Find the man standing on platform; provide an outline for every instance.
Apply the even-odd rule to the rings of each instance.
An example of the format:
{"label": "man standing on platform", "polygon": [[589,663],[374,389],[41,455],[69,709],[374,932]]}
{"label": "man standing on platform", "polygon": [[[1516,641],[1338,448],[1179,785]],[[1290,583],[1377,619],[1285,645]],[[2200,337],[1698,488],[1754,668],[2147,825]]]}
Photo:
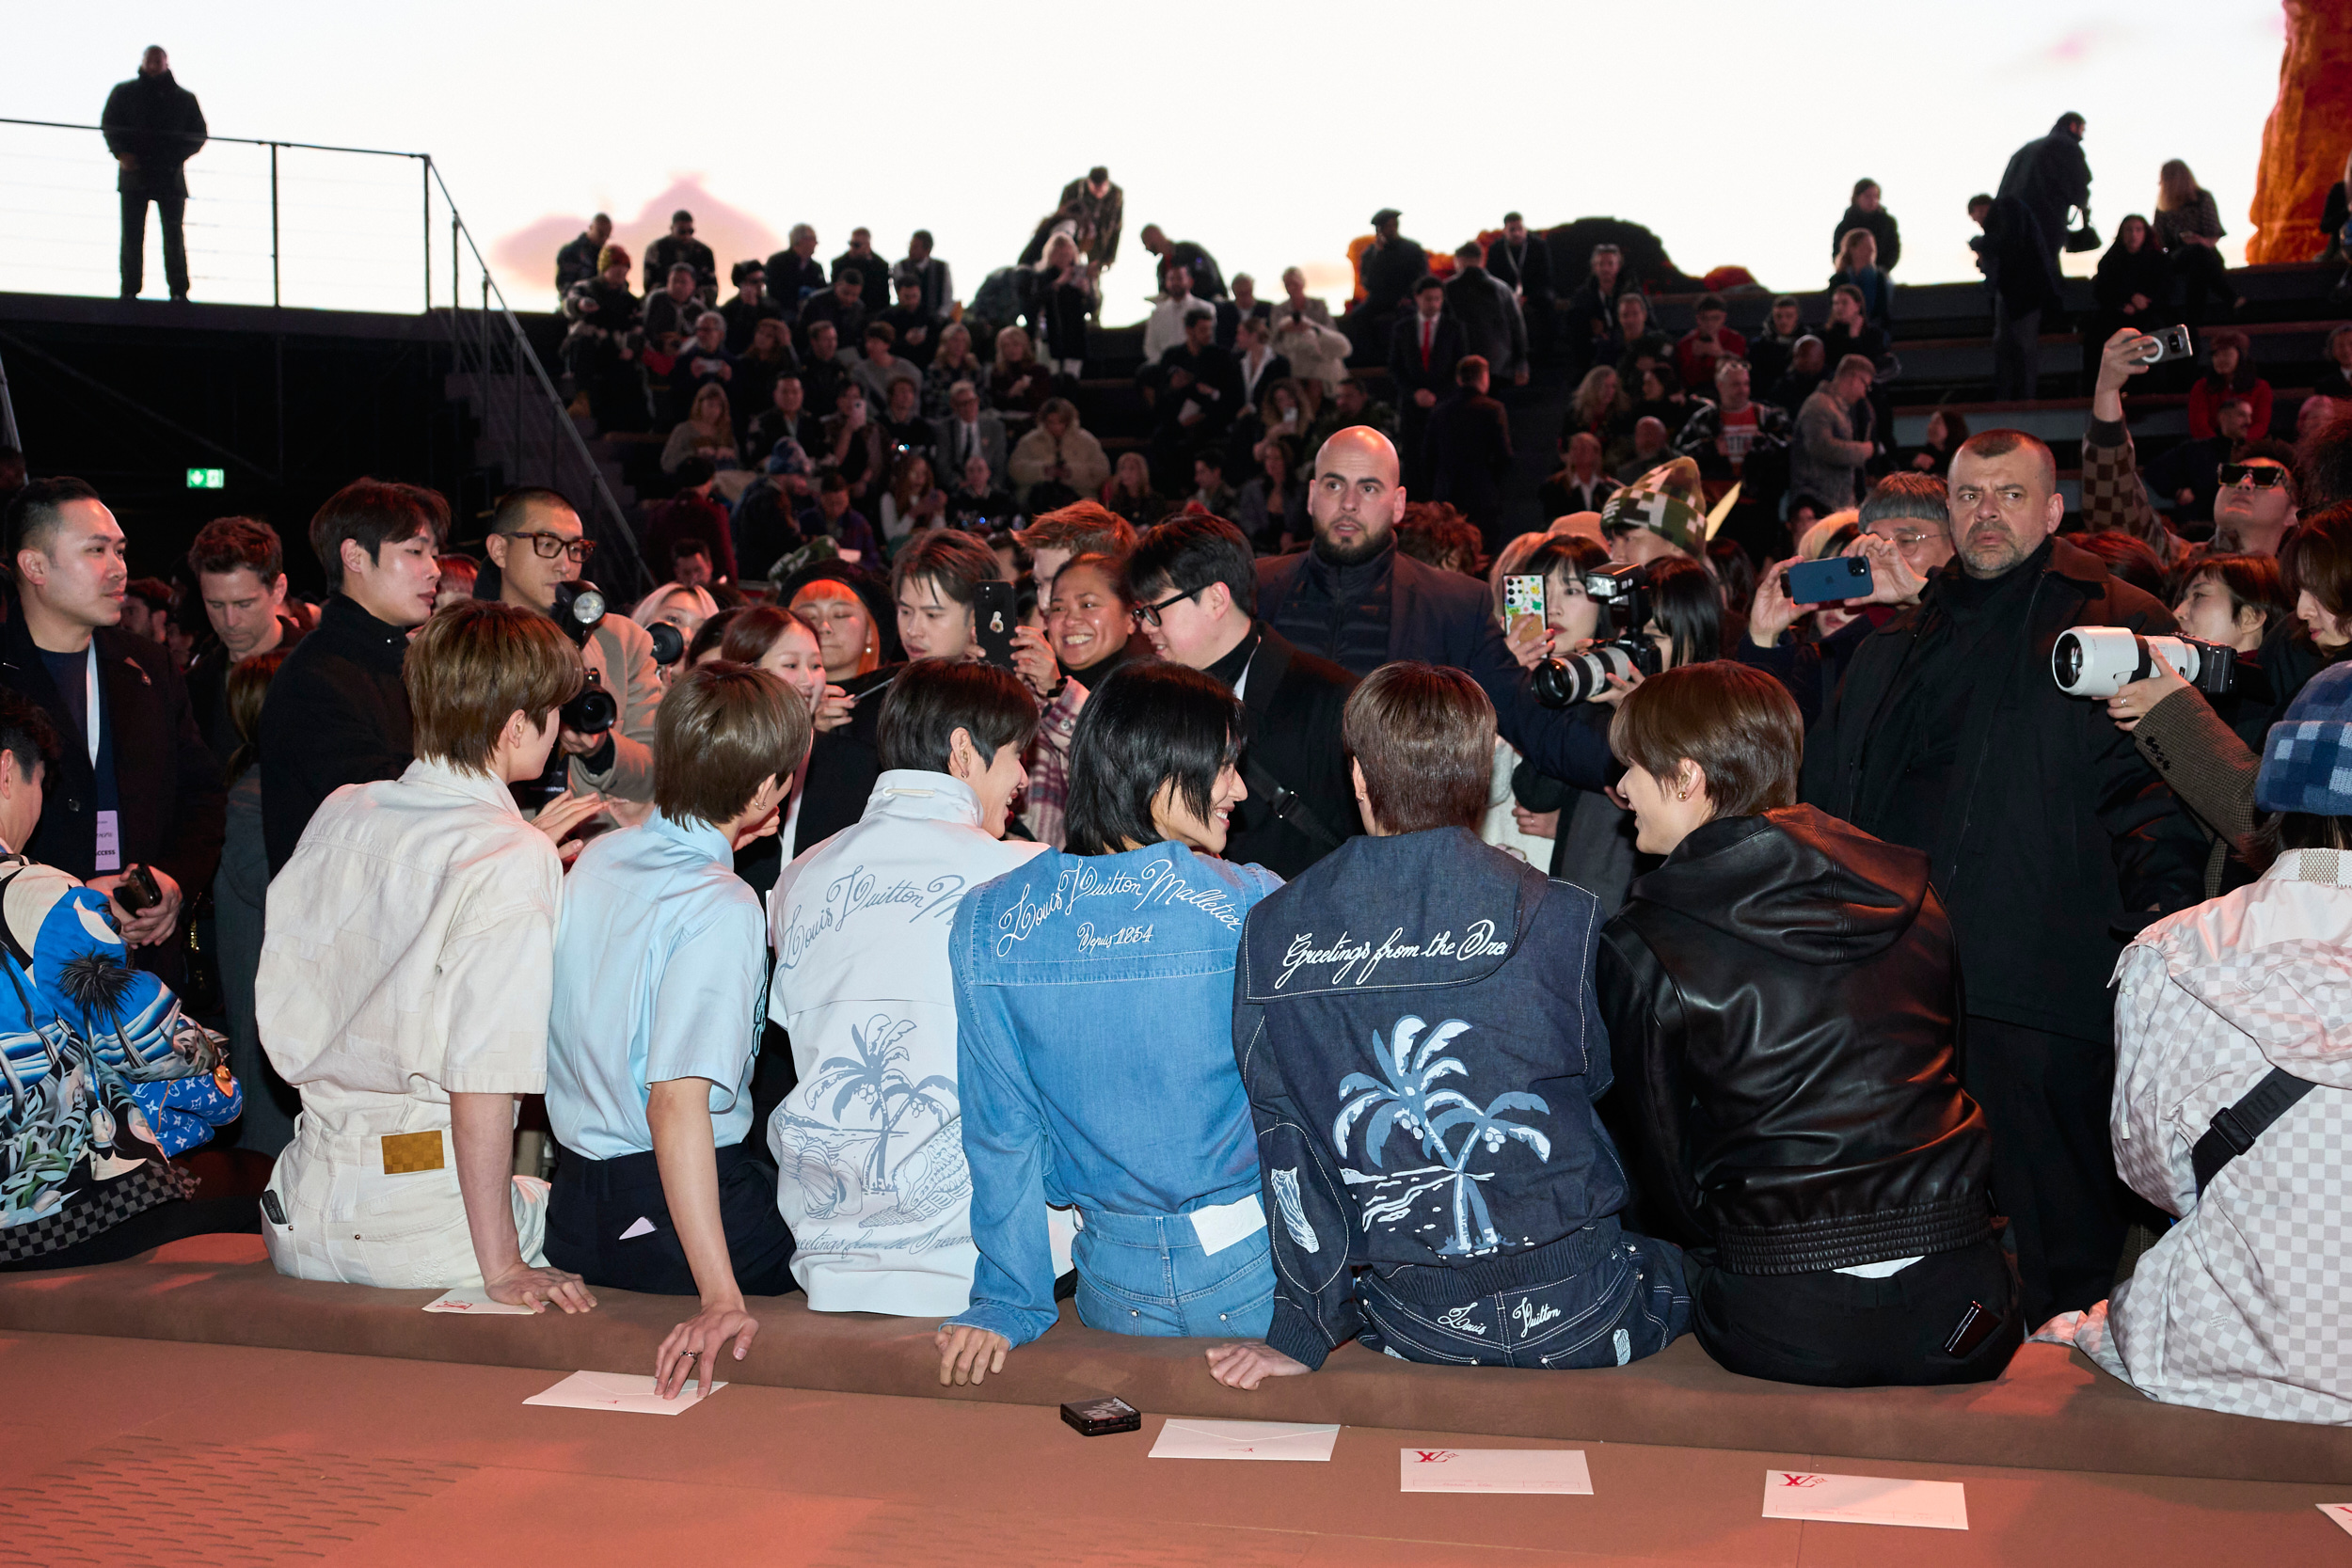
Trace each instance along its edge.
{"label": "man standing on platform", "polygon": [[166,271],[171,300],[186,302],[190,289],[183,231],[186,187],[183,166],[205,143],[208,131],[196,96],[176,85],[165,49],[151,45],[144,53],[138,76],[114,87],[102,116],[102,130],[109,150],[120,166],[117,183],[121,199],[120,296],[135,299],[142,289],[146,207],[152,200],[160,214]]}

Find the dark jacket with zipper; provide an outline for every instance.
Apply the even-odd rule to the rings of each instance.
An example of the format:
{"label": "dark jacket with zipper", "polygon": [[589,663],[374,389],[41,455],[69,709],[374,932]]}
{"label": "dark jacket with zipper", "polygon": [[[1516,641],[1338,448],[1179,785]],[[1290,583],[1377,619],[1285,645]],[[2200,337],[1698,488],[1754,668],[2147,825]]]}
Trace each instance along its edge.
{"label": "dark jacket with zipper", "polygon": [[[1806,742],[1800,799],[1867,832],[1929,852],[1931,879],[1950,912],[1972,1014],[2095,1042],[2112,1035],[2107,984],[2126,936],[2153,918],[2200,901],[2203,836],[2098,701],[2062,693],[2052,677],[2051,652],[2058,633],[2072,626],[2124,626],[2143,634],[2171,634],[2175,621],[2152,596],[2110,576],[2099,558],[2054,537],[1996,584],[1972,583],[1947,570],[1926,587],[1920,607],[1893,618],[1864,641]],[[1947,600],[1979,595],[2007,590],[1989,610],[1980,642],[1968,646]],[[1946,724],[1902,709],[1936,684],[1963,692]],[[1919,771],[1926,754],[1948,745],[1937,784]]]}
{"label": "dark jacket with zipper", "polygon": [[1242,767],[1249,793],[1232,811],[1225,857],[1237,864],[1258,863],[1287,879],[1295,877],[1361,831],[1341,730],[1342,713],[1357,678],[1335,664],[1297,648],[1261,620],[1254,628],[1258,639],[1241,684],[1248,728]]}
{"label": "dark jacket with zipper", "polygon": [[[225,801],[220,768],[198,729],[186,689],[163,645],[112,626],[94,629],[103,711],[109,726],[118,800],[120,867],[145,863],[166,871],[180,887],[188,911],[210,885],[224,841]],[[0,681],[41,708],[58,734],[58,756],[48,766],[40,819],[24,852],[83,882],[95,877],[96,780],[83,729],[59,693],[11,595],[7,625],[0,631]]]}
{"label": "dark jacket with zipper", "polygon": [[1610,1052],[1589,985],[1598,912],[1591,894],[1550,879],[1457,827],[1354,841],[1255,906],[1246,921],[1234,993],[1234,1045],[1258,1138],[1277,1287],[1268,1345],[1313,1368],[1361,1326],[1351,1271],[1368,1265],[1400,1296],[1442,1308],[1502,1290],[1547,1284],[1596,1266],[1618,1232],[1594,1227],[1624,1207],[1628,1189],[1622,1166],[1593,1104],[1610,1086]]}
{"label": "dark jacket with zipper", "polygon": [[328,795],[343,785],[399,777],[414,758],[411,713],[402,673],[408,631],[380,621],[340,592],[328,597],[315,628],[287,657],[270,684],[262,713],[259,760],[262,770],[263,835],[272,877],[291,859],[312,815]]}
{"label": "dark jacket with zipper", "polygon": [[1618,1125],[1643,1184],[1645,1220],[1687,1246],[1711,1246],[1724,1270],[1756,1275],[1815,1272],[1963,1248],[1990,1235],[1990,1134],[1982,1113],[1958,1083],[1962,1011],[1952,926],[1930,883],[1925,854],[1882,842],[1808,806],[1711,820],[1690,834],[1658,869],[1636,879],[1626,906],[1602,931],[1595,986],[1614,1054]]}

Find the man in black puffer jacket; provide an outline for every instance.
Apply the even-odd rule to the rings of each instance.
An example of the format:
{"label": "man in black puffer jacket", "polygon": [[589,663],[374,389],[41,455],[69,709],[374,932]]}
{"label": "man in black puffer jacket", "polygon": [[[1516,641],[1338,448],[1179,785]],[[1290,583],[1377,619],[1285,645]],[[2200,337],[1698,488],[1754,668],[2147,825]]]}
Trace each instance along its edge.
{"label": "man in black puffer jacket", "polygon": [[1997,1375],[2021,1339],[2015,1283],[1994,1233],[1988,1194],[1993,1142],[1982,1113],[1958,1082],[1960,1003],[1954,934],[1921,852],[1883,843],[1793,800],[1803,736],[1794,701],[1759,671],[1722,662],[1681,667],[1642,683],[1613,722],[1642,851],[1668,853],[1603,931],[1595,981],[1617,1070],[1613,1117],[1640,1180],[1645,1223],[1690,1248],[1695,1331],[1712,1356],[1735,1372],[1816,1386],[1979,1382]]}
{"label": "man in black puffer jacket", "polygon": [[102,128],[108,150],[121,167],[117,181],[121,202],[120,285],[122,298],[136,298],[143,285],[143,254],[146,209],[151,200],[158,207],[167,283],[172,300],[185,302],[191,291],[183,226],[187,189],[183,166],[207,140],[207,126],[195,95],[176,84],[165,50],[152,45],[145,50],[138,76],[113,87],[102,115]]}

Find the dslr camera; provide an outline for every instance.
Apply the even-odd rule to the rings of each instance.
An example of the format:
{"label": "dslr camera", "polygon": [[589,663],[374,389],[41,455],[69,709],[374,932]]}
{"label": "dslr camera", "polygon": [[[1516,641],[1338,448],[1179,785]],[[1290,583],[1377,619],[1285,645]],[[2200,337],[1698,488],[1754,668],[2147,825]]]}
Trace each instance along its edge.
{"label": "dslr camera", "polygon": [[1611,563],[1584,574],[1583,590],[1600,606],[1602,641],[1581,655],[1545,659],[1531,671],[1531,689],[1538,702],[1552,708],[1567,707],[1608,689],[1610,674],[1627,677],[1658,673],[1663,665],[1659,650],[1644,631],[1651,619],[1647,566]]}
{"label": "dslr camera", "polygon": [[2158,658],[2170,665],[2190,686],[2209,695],[2226,694],[2235,690],[2238,666],[2235,650],[2221,645],[2180,636],[2144,636],[2123,627],[2074,627],[2059,634],[2052,653],[2053,674],[2058,688],[2070,696],[2103,699],[2115,695],[2123,686],[2154,674]]}
{"label": "dslr camera", "polygon": [[[584,647],[589,637],[607,614],[607,603],[600,590],[581,582],[565,582],[557,584],[551,618],[580,646]],[[617,719],[617,704],[594,667],[589,667],[584,689],[561,709],[562,725],[586,736],[607,733]],[[648,627],[656,663],[666,666],[675,663],[685,653],[685,641],[677,628],[664,622]]]}

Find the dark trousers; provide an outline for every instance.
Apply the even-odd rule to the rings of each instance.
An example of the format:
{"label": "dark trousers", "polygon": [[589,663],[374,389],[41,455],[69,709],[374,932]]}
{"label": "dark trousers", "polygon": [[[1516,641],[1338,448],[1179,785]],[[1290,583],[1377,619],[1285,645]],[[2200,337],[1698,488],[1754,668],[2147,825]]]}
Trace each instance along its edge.
{"label": "dark trousers", "polygon": [[2009,1220],[2028,1327],[2037,1327],[2060,1311],[2087,1308],[2110,1294],[2126,1231],[2126,1194],[2115,1173],[2107,1118],[2115,1061],[2111,1042],[2055,1034],[1972,1015],[1968,1020],[1963,1085],[1983,1109],[1993,1136],[1994,1204]]}
{"label": "dark trousers", "polygon": [[167,284],[173,297],[186,296],[190,289],[183,230],[184,194],[120,192],[121,214],[120,285],[123,297],[136,297],[143,285],[144,242],[147,206],[151,200],[158,209]]}
{"label": "dark trousers", "polygon": [[[589,1285],[657,1294],[700,1294],[665,1201],[655,1154],[651,1151],[598,1162],[566,1149],[558,1165],[550,1193],[545,1250],[550,1264],[580,1275]],[[777,1172],[740,1143],[716,1149],[721,1217],[738,1286],[746,1296],[775,1296],[798,1289],[789,1268],[795,1243],[776,1206]]]}
{"label": "dark trousers", "polygon": [[[1748,1376],[1817,1386],[1926,1386],[1989,1381],[2001,1373],[2021,1343],[2024,1330],[2014,1275],[1997,1238],[1974,1246],[1927,1257],[1883,1280],[1826,1272],[1774,1275],[1731,1274],[1692,1258],[1693,1329],[1708,1354],[1726,1370]],[[1955,1356],[1943,1350],[1973,1302],[2003,1318],[1998,1326],[1965,1354]]]}
{"label": "dark trousers", "polygon": [[2215,297],[2233,304],[2238,295],[2227,274],[2227,265],[2217,248],[2185,245],[2170,258],[2171,268],[2185,278],[2184,319],[2191,325],[2203,325],[2208,320],[2206,309],[2208,299]]}
{"label": "dark trousers", "polygon": [[2013,312],[1996,297],[1994,312],[1993,402],[2031,401],[2038,396],[2039,366],[2039,341],[2042,310]]}

